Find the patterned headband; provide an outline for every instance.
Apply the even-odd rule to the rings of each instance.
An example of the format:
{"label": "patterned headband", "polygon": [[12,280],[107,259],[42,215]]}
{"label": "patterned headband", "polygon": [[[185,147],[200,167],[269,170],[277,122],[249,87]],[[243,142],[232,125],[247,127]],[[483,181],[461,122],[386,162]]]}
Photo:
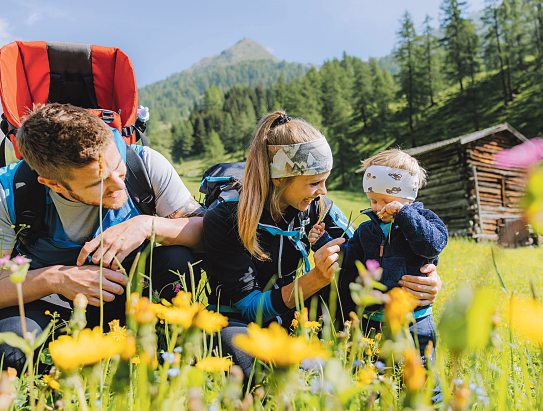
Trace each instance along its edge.
{"label": "patterned headband", "polygon": [[366,169],[363,180],[364,193],[377,193],[406,199],[414,201],[417,197],[419,185],[419,180],[418,176],[413,174],[406,170],[393,168],[385,166],[372,165]]}
{"label": "patterned headband", "polygon": [[278,178],[302,175],[315,175],[331,171],[333,164],[333,159],[331,150],[325,138],[323,137],[319,139],[303,143],[288,145],[268,145],[268,156],[270,167],[271,178]]}

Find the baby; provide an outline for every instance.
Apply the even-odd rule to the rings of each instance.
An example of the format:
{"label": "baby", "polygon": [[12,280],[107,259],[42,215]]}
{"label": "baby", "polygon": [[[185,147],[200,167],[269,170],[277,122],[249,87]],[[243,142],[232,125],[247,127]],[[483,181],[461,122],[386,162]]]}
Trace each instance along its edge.
{"label": "baby", "polygon": [[[422,275],[419,268],[428,263],[437,264],[439,255],[448,242],[448,233],[445,225],[435,213],[425,208],[421,202],[415,202],[419,188],[426,182],[426,172],[413,157],[398,149],[389,149],[363,161],[364,172],[363,187],[371,205],[371,210],[365,211],[370,220],[361,223],[348,243],[343,246],[345,254],[342,266],[342,275],[354,282],[358,274],[355,264],[357,260],[365,264],[369,259],[378,261],[383,270],[381,281],[389,289],[399,286],[399,281],[403,275]],[[415,308],[416,330],[422,357],[429,341],[436,342],[435,328],[431,305]],[[324,223],[313,226],[308,236],[314,250],[319,248],[332,238],[325,231]],[[367,322],[366,329],[370,327],[380,329],[384,319],[382,308],[367,309],[364,316]],[[412,334],[416,331],[411,326]]]}

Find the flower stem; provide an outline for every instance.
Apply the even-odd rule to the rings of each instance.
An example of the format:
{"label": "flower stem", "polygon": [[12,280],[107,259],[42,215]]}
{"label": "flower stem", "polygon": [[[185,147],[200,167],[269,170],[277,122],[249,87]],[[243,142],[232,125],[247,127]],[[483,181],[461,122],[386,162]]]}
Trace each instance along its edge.
{"label": "flower stem", "polygon": [[31,411],[35,409],[35,401],[33,393],[34,389],[34,375],[33,354],[34,356],[33,347],[33,343],[32,339],[28,336],[23,296],[22,283],[18,282],[17,281],[16,286],[18,301],[19,313],[21,321],[21,326],[23,338],[26,340],[31,348],[26,354],[27,355],[28,371],[28,384],[30,407]]}

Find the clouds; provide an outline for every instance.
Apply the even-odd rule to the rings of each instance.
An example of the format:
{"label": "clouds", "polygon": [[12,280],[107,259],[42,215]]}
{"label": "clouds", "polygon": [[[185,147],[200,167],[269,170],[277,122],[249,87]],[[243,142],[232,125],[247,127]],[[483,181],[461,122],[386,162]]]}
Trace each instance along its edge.
{"label": "clouds", "polygon": [[7,20],[3,18],[0,18],[0,45],[5,44],[13,40],[14,36],[10,33],[9,28],[9,24]]}
{"label": "clouds", "polygon": [[29,26],[32,26],[42,18],[42,14],[36,11],[31,11],[30,13],[25,20],[25,24]]}

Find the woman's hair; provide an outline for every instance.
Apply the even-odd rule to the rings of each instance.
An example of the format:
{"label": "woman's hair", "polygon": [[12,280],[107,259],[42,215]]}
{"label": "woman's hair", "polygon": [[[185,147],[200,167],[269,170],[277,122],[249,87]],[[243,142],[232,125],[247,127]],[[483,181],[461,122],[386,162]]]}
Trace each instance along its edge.
{"label": "woman's hair", "polygon": [[381,152],[369,158],[362,161],[362,169],[365,170],[372,165],[383,166],[404,170],[405,170],[418,177],[419,181],[419,188],[423,187],[426,182],[426,170],[420,166],[416,159],[400,149],[390,149]]}
{"label": "woman's hair", "polygon": [[278,121],[280,117],[287,116],[283,111],[276,111],[265,116],[258,124],[248,153],[238,208],[238,229],[240,238],[244,246],[252,256],[262,260],[269,259],[269,255],[260,247],[257,235],[257,228],[263,211],[265,207],[269,208],[270,214],[275,221],[279,220],[282,216],[280,201],[287,186],[292,181],[292,177],[282,178],[280,184],[276,186],[272,182],[269,165],[268,150],[267,145],[283,145],[296,144],[315,140],[324,137],[319,131],[302,119],[293,118],[286,121]]}

